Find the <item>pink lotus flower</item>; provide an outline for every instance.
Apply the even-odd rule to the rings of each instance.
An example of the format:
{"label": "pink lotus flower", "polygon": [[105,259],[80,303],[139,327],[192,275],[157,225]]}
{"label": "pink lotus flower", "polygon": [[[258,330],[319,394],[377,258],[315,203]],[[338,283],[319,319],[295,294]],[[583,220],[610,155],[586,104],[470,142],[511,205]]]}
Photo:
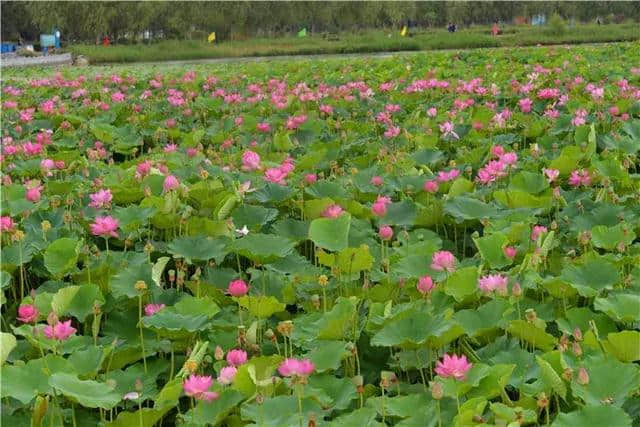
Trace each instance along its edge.
{"label": "pink lotus flower", "polygon": [[46,337],[50,339],[54,339],[59,341],[63,341],[67,339],[76,332],[76,329],[71,326],[71,320],[63,322],[57,322],[54,326],[48,325],[44,328],[44,333]]}
{"label": "pink lotus flower", "polygon": [[112,94],[111,98],[112,102],[117,103],[122,102],[124,101],[126,97],[123,93],[119,92],[115,92],[117,93]]}
{"label": "pink lotus flower", "polygon": [[45,188],[41,185],[33,184],[29,184],[29,186],[26,190],[25,198],[29,201],[34,202],[38,202],[41,198],[41,191]]}
{"label": "pink lotus flower", "polygon": [[0,218],[0,232],[11,232],[15,228],[15,224],[10,216],[3,216],[1,217]]}
{"label": "pink lotus flower", "polygon": [[317,175],[313,173],[309,174],[306,174],[304,178],[305,182],[310,185],[315,183],[316,181],[317,183]]}
{"label": "pink lotus flower", "polygon": [[119,227],[119,221],[111,216],[105,216],[103,217],[96,217],[95,222],[90,225],[91,231],[93,235],[100,236],[107,238],[109,236],[118,238],[118,235],[116,231]]}
{"label": "pink lotus flower", "polygon": [[488,275],[484,276],[478,280],[478,285],[481,290],[486,294],[496,290],[505,293],[507,292],[507,288],[508,278],[499,274],[494,275]]}
{"label": "pink lotus flower", "polygon": [[383,240],[387,241],[392,239],[393,235],[393,230],[390,226],[386,225],[379,228],[379,237]]}
{"label": "pink lotus flower", "polygon": [[378,187],[383,185],[383,178],[379,176],[373,176],[370,181],[371,184]]}
{"label": "pink lotus flower", "polygon": [[390,197],[379,196],[375,202],[373,204],[371,209],[373,214],[379,217],[382,217],[386,215],[387,211],[387,206],[391,201]]}
{"label": "pink lotus flower", "polygon": [[232,296],[237,297],[243,296],[247,294],[249,290],[249,287],[245,281],[241,279],[237,279],[230,282],[227,289],[228,293]]}
{"label": "pink lotus flower", "polygon": [[329,206],[323,211],[322,216],[326,218],[336,219],[337,218],[344,213],[344,211],[339,205],[335,204]]}
{"label": "pink lotus flower", "polygon": [[333,107],[330,105],[324,104],[319,106],[319,111],[327,115],[331,115],[333,112]]}
{"label": "pink lotus flower", "polygon": [[467,372],[471,369],[472,365],[467,359],[465,355],[459,357],[456,355],[451,355],[445,354],[442,360],[437,362],[435,372],[440,376],[444,378],[449,378],[451,377],[459,381],[465,381]]}
{"label": "pink lotus flower", "polygon": [[136,176],[139,180],[140,179],[146,176],[151,170],[152,165],[151,161],[147,160],[146,160],[136,166]]}
{"label": "pink lotus flower", "polygon": [[506,258],[512,259],[515,258],[517,254],[517,250],[515,247],[511,246],[506,246],[503,248],[503,252]]}
{"label": "pink lotus flower", "polygon": [[113,197],[112,192],[108,189],[102,189],[97,192],[89,195],[91,201],[89,206],[95,208],[102,208],[109,207]]}
{"label": "pink lotus flower", "polygon": [[34,323],[38,320],[39,312],[35,306],[31,304],[24,304],[19,306],[17,319],[24,323]]}
{"label": "pink lotus flower", "polygon": [[438,251],[433,254],[432,259],[432,263],[430,267],[434,270],[439,271],[446,271],[450,273],[455,271],[456,260],[454,256],[451,252],[447,251]]}
{"label": "pink lotus flower", "polygon": [[507,152],[500,156],[499,160],[503,163],[510,166],[514,165],[517,161],[518,158],[517,153],[513,152]]}
{"label": "pink lotus flower", "polygon": [[430,117],[436,117],[437,113],[437,109],[433,107],[432,107],[427,110],[427,115]]}
{"label": "pink lotus flower", "polygon": [[177,151],[178,147],[175,143],[171,143],[173,144],[167,144],[163,149],[164,152],[167,153],[172,153]]}
{"label": "pink lotus flower", "polygon": [[547,232],[547,228],[545,226],[539,225],[535,225],[532,230],[531,236],[531,240],[533,241],[537,241],[540,235]]}
{"label": "pink lotus flower", "polygon": [[261,160],[259,155],[255,151],[248,150],[243,153],[242,158],[242,168],[249,171],[259,169]]}
{"label": "pink lotus flower", "polygon": [[429,293],[433,290],[434,286],[434,282],[430,276],[426,275],[419,278],[416,287],[419,292],[424,295]]}
{"label": "pink lotus flower", "polygon": [[401,128],[396,126],[390,126],[384,133],[384,137],[388,139],[391,139],[399,135],[401,131]]}
{"label": "pink lotus flower", "polygon": [[438,173],[437,180],[440,182],[446,182],[455,180],[459,175],[460,173],[461,172],[457,169],[453,169],[449,171],[441,171]]}
{"label": "pink lotus flower", "polygon": [[187,156],[191,158],[196,156],[198,154],[198,150],[195,148],[187,148],[186,152]]}
{"label": "pink lotus flower", "polygon": [[297,377],[307,377],[312,374],[315,369],[315,365],[308,359],[304,359],[300,360],[292,358],[288,358],[283,361],[278,368],[278,372],[283,376],[288,377],[296,376]]}
{"label": "pink lotus flower", "polygon": [[431,181],[426,181],[424,184],[424,191],[431,193],[436,193],[438,190],[439,186],[436,180],[429,180]]}
{"label": "pink lotus flower", "polygon": [[146,317],[147,316],[151,316],[156,313],[160,311],[166,307],[165,304],[147,304],[144,309]]}
{"label": "pink lotus flower", "polygon": [[183,387],[186,396],[193,397],[197,400],[211,401],[216,399],[220,396],[218,393],[209,391],[209,390],[213,382],[212,376],[199,376],[195,374],[184,380]]}
{"label": "pink lotus flower", "polygon": [[518,104],[520,108],[523,113],[527,113],[531,112],[531,107],[532,109],[533,102],[531,99],[527,98],[522,98],[524,99],[519,100]]}
{"label": "pink lotus flower", "polygon": [[165,177],[163,184],[163,192],[167,193],[167,192],[178,189],[180,184],[179,183],[178,179],[173,175],[169,175]]}
{"label": "pink lotus flower", "polygon": [[282,185],[286,184],[284,180],[286,176],[286,174],[279,168],[270,168],[265,171],[265,175],[264,176],[265,180],[274,183]]}
{"label": "pink lotus flower", "polygon": [[543,169],[543,171],[546,177],[548,182],[551,183],[556,180],[560,173],[560,171],[556,169]]}
{"label": "pink lotus flower", "polygon": [[243,350],[239,349],[235,349],[228,352],[226,358],[227,363],[232,366],[236,367],[246,363],[247,359],[247,353]]}
{"label": "pink lotus flower", "polygon": [[220,384],[225,385],[231,384],[233,381],[237,372],[237,368],[234,366],[226,366],[221,369],[218,377],[217,380]]}
{"label": "pink lotus flower", "polygon": [[256,127],[259,132],[266,133],[270,131],[271,129],[269,123],[265,122],[261,122],[256,125]]}
{"label": "pink lotus flower", "polygon": [[589,186],[591,183],[591,178],[589,174],[588,170],[573,170],[569,179],[569,184],[574,187],[577,187],[581,185],[585,186]]}

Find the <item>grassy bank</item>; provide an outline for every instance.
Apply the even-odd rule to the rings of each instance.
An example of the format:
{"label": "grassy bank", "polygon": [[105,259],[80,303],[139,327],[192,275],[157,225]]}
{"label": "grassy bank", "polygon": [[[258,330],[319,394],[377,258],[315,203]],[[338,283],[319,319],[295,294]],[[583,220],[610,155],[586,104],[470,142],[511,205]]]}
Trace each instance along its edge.
{"label": "grassy bank", "polygon": [[450,49],[493,47],[528,46],[537,44],[590,43],[640,40],[637,23],[616,25],[581,25],[568,28],[564,34],[552,34],[547,27],[513,26],[503,28],[505,34],[495,37],[491,35],[489,27],[476,27],[462,30],[452,34],[442,29],[418,30],[410,37],[401,37],[398,31],[368,31],[357,34],[340,34],[337,40],[327,40],[319,35],[303,38],[292,37],[274,38],[260,38],[241,41],[228,41],[218,44],[212,45],[202,41],[166,41],[150,44],[104,46],[86,45],[75,45],[68,48],[75,54],[84,55],[93,63],[119,63],[235,57],[261,56],[326,54],[379,52],[386,51]]}

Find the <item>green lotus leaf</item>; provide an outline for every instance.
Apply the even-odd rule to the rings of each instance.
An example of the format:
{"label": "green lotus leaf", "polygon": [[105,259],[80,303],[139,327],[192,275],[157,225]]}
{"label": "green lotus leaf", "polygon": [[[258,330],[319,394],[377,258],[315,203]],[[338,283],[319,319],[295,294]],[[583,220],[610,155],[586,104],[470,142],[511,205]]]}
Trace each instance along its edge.
{"label": "green lotus leaf", "polygon": [[105,300],[99,287],[93,284],[87,284],[79,286],[68,286],[61,289],[53,296],[51,303],[51,307],[58,316],[70,315],[75,317],[81,322],[85,320],[87,316],[93,313],[94,306],[104,304]]}
{"label": "green lotus leaf", "polygon": [[348,247],[348,239],[351,220],[351,216],[347,214],[343,214],[338,219],[322,218],[318,218],[313,220],[310,225],[309,232],[309,237],[317,246],[330,251],[339,251]]}
{"label": "green lotus leaf", "polygon": [[249,233],[248,235],[234,241],[231,246],[232,251],[246,257],[255,262],[263,264],[273,262],[285,257],[292,253],[295,243],[288,238],[269,234]]}
{"label": "green lotus leaf", "polygon": [[195,237],[183,237],[177,238],[168,244],[167,248],[169,252],[175,256],[183,258],[189,263],[196,261],[206,261],[214,258],[217,263],[221,263],[228,252],[228,240],[223,238],[214,239],[202,236]]}
{"label": "green lotus leaf", "polygon": [[80,244],[78,240],[70,238],[60,238],[50,244],[44,253],[44,263],[48,271],[56,278],[60,278],[74,270],[78,259]]}

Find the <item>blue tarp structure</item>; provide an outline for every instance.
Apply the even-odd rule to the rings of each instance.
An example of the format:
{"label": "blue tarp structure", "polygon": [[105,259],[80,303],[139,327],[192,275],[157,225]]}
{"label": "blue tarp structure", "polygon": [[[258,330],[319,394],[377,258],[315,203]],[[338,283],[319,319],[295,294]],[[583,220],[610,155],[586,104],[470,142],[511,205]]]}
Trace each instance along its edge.
{"label": "blue tarp structure", "polygon": [[534,25],[545,25],[546,23],[546,15],[542,14],[538,14],[540,15],[536,15],[532,16],[531,20],[531,24]]}

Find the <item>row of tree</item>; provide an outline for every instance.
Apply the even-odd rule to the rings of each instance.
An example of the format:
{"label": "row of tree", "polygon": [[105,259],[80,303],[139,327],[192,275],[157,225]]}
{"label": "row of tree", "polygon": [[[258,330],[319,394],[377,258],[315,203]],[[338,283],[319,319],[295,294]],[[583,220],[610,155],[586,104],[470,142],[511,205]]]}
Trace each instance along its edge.
{"label": "row of tree", "polygon": [[311,32],[330,32],[397,27],[407,24],[425,27],[445,26],[450,21],[459,25],[486,24],[494,21],[509,22],[539,14],[550,15],[557,13],[566,18],[586,22],[598,19],[605,22],[627,19],[640,20],[640,2],[590,1],[563,2],[531,1],[422,2],[396,1],[378,2],[304,1],[264,2],[239,1],[235,2],[149,2],[139,1],[117,2],[88,2],[78,1],[56,2],[29,2],[3,1],[1,5],[2,39],[36,40],[39,34],[56,28],[63,32],[64,40],[94,42],[106,35],[117,41],[160,38],[183,39],[200,38],[204,32],[216,31],[219,39],[285,35],[306,28]]}

